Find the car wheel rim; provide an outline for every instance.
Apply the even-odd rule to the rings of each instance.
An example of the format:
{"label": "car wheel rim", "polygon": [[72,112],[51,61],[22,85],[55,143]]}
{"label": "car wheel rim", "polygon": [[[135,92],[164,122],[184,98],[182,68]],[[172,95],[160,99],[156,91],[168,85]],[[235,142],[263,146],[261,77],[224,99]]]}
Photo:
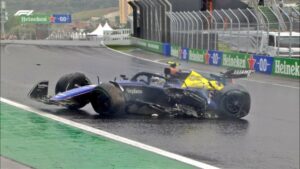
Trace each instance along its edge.
{"label": "car wheel rim", "polygon": [[242,104],[238,97],[234,96],[228,96],[228,98],[226,100],[226,106],[227,110],[233,114],[235,114],[239,113],[242,106]]}
{"label": "car wheel rim", "polygon": [[99,94],[96,99],[97,99],[97,105],[99,105],[99,107],[102,111],[103,112],[107,112],[109,110],[111,102],[110,104],[110,98],[105,94]]}

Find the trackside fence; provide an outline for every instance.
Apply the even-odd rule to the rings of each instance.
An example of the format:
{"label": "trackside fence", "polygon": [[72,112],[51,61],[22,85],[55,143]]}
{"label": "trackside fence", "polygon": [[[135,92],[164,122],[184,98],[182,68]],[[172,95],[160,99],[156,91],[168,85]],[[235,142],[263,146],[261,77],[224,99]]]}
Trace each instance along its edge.
{"label": "trackside fence", "polygon": [[168,43],[164,43],[136,38],[132,38],[132,44],[137,46],[146,50],[162,54],[168,57],[172,56],[179,59],[183,61],[190,61],[209,65],[216,66],[221,66],[230,68],[255,70],[257,72],[272,75],[277,75],[289,77],[294,78],[300,78],[300,59],[296,58],[276,57],[268,56],[257,54],[251,54],[236,52],[226,52],[215,50],[207,50],[188,48],[182,47],[178,45],[172,45]]}
{"label": "trackside fence", "polygon": [[129,45],[131,44],[131,40],[130,35],[132,33],[130,29],[115,29],[117,30],[104,31],[103,34],[103,40],[105,44],[110,45]]}

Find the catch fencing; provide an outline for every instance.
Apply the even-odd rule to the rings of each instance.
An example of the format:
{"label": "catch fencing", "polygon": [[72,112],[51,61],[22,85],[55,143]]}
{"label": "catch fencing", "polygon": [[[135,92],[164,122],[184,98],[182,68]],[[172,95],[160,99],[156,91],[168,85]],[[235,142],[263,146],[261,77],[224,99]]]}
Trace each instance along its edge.
{"label": "catch fencing", "polygon": [[[268,7],[258,6],[257,8],[220,10],[206,11],[169,12],[167,15],[170,19],[171,25],[171,44],[185,48],[209,50],[230,51],[236,51],[250,53],[262,54],[276,56],[284,55],[290,57],[299,55],[299,51],[292,51],[293,48],[299,48],[299,35],[293,31],[299,32],[299,28],[300,14],[298,9],[292,7],[288,8],[283,8],[279,6]],[[288,49],[284,52],[280,51],[281,46]],[[275,39],[272,44],[272,35]],[[279,37],[285,37],[281,39],[281,41]]]}

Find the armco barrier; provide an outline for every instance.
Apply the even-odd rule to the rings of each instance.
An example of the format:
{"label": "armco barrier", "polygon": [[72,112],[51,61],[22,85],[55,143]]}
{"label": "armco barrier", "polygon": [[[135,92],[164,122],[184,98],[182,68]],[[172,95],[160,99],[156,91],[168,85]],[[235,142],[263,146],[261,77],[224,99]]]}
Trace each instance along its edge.
{"label": "armco barrier", "polygon": [[291,58],[275,57],[252,54],[248,54],[235,52],[226,52],[210,50],[210,51],[195,49],[182,48],[176,45],[171,45],[167,43],[162,43],[151,41],[134,38],[134,44],[140,47],[145,49],[168,56],[170,55],[179,59],[187,61],[190,61],[207,64],[215,66],[221,66],[233,68],[244,69],[249,69],[254,70],[257,72],[273,75],[277,75],[295,78],[300,78],[300,58]]}

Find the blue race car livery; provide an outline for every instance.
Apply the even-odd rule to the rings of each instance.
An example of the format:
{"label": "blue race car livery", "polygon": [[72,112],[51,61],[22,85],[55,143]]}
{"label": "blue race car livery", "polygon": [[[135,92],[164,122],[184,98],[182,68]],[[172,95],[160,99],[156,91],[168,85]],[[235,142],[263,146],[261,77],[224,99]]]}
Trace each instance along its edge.
{"label": "blue race car livery", "polygon": [[73,73],[62,76],[58,81],[55,88],[55,96],[48,96],[48,81],[43,81],[37,84],[29,93],[29,97],[37,101],[47,104],[62,106],[72,110],[79,109],[90,103],[95,111],[102,116],[112,116],[124,113],[133,113],[137,114],[175,117],[180,116],[190,116],[198,118],[209,118],[213,117],[220,118],[241,118],[247,115],[250,110],[250,96],[246,89],[240,85],[231,83],[232,79],[246,77],[252,72],[247,70],[243,71],[238,71],[230,70],[219,75],[213,74],[206,76],[194,71],[184,71],[175,76],[170,75],[170,71],[167,67],[163,75],[147,72],[139,72],[131,78],[121,75],[121,79],[92,85],[89,79],[83,73]]}

